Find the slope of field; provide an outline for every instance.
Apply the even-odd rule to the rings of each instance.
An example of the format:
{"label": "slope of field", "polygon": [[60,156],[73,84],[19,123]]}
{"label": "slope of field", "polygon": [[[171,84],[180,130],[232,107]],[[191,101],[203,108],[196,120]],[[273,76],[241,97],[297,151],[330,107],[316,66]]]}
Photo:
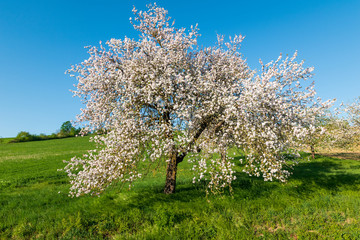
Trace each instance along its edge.
{"label": "slope of field", "polygon": [[275,239],[360,239],[360,162],[326,157],[319,157],[313,161],[302,161],[295,169],[288,183],[266,182],[259,178],[250,177],[241,173],[237,174],[238,179],[234,183],[232,196],[227,192],[221,196],[206,196],[203,182],[196,185],[191,184],[192,176],[189,163],[183,162],[179,166],[177,193],[170,195],[163,195],[164,177],[164,169],[152,172],[143,180],[136,183],[132,190],[115,185],[99,197],[68,198],[67,194],[69,186],[66,174],[56,170],[65,166],[64,161],[75,155],[80,155],[92,147],[86,137],[11,144],[0,144],[0,239],[7,239],[198,239],[250,239],[254,238]]}

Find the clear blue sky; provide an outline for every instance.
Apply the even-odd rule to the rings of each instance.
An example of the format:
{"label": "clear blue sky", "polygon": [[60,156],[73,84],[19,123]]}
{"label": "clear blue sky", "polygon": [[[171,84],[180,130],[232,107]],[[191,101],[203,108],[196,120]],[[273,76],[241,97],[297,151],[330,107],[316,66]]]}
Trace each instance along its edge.
{"label": "clear blue sky", "polygon": [[[55,132],[64,121],[75,119],[81,108],[80,99],[72,97],[70,90],[76,81],[63,73],[72,65],[79,63],[87,57],[86,51],[83,47],[89,45],[98,45],[100,40],[104,42],[111,38],[138,37],[129,22],[133,5],[140,9],[145,9],[145,5],[153,1],[132,0],[102,1],[78,1],[58,0],[50,1],[0,0],[0,137],[13,137],[20,131],[27,131],[34,134]],[[242,52],[252,68],[259,68],[258,59],[266,61],[277,58],[279,53],[292,54],[295,50],[299,50],[299,59],[304,59],[307,66],[314,66],[316,88],[319,96],[324,99],[336,98],[340,101],[349,102],[360,94],[360,0],[330,0],[318,1],[314,0],[258,1],[227,0],[217,1],[164,1],[156,1],[158,5],[168,9],[171,17],[176,20],[176,27],[187,27],[198,23],[201,32],[200,45],[212,45],[216,39],[216,34],[230,35],[241,34],[246,36],[242,46]]]}

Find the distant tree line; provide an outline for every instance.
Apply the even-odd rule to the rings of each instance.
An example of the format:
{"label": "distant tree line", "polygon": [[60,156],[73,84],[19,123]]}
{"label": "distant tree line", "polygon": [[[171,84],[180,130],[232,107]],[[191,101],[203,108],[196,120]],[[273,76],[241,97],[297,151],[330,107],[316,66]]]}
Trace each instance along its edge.
{"label": "distant tree line", "polygon": [[11,143],[25,142],[32,141],[37,141],[44,140],[57,139],[62,138],[73,137],[79,134],[81,130],[81,128],[77,128],[73,127],[70,121],[66,121],[61,125],[60,129],[57,133],[53,133],[49,135],[41,134],[38,135],[34,134],[30,134],[29,132],[23,131],[19,132],[15,138],[8,142]]}

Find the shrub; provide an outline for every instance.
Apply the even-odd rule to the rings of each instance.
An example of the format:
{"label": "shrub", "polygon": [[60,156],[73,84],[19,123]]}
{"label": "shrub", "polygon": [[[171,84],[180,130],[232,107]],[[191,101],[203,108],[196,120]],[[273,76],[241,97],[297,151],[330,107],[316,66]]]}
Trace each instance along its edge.
{"label": "shrub", "polygon": [[12,140],[10,141],[13,142],[22,142],[31,141],[35,140],[35,136],[30,134],[31,133],[24,131],[22,131],[18,133],[16,137]]}

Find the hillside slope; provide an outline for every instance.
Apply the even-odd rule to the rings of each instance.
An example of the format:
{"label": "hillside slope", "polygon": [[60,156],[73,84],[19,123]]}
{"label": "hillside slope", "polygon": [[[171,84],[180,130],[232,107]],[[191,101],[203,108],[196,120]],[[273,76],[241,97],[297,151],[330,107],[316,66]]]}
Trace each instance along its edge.
{"label": "hillside slope", "polygon": [[262,237],[266,239],[319,239],[334,238],[353,239],[360,238],[360,162],[326,157],[319,157],[313,161],[302,161],[294,170],[292,175],[287,183],[265,182],[260,178],[250,177],[244,174],[237,174],[237,179],[233,185],[233,193],[226,192],[221,196],[206,196],[203,183],[192,185],[191,180],[190,164],[184,162],[179,165],[178,192],[172,195],[166,195],[162,193],[165,178],[163,168],[150,172],[146,178],[136,183],[131,191],[117,183],[99,197],[68,198],[67,194],[69,186],[66,174],[56,170],[65,166],[63,161],[84,153],[93,146],[88,141],[88,137],[10,144],[0,144],[0,239],[56,238],[63,239],[207,239],[248,239]]}

